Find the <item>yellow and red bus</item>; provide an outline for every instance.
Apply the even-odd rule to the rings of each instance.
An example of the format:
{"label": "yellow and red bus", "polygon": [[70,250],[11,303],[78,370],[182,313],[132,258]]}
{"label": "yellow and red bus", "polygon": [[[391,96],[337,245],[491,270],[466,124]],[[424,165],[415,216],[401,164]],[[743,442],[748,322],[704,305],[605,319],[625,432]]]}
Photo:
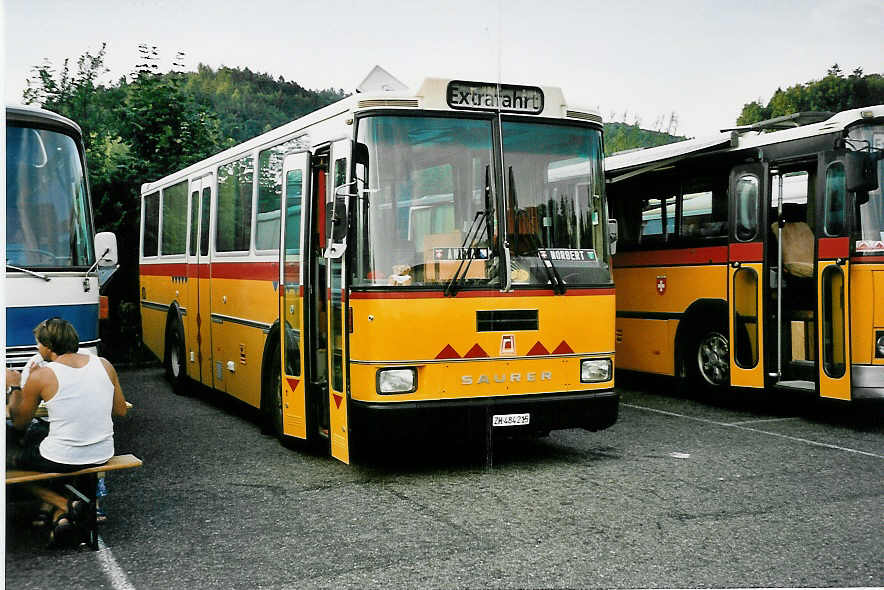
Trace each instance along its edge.
{"label": "yellow and red bus", "polygon": [[358,93],[143,187],[140,267],[143,340],[164,363],[168,377],[179,392],[195,381],[256,407],[279,436],[313,441],[347,463],[353,438],[413,430],[417,441],[429,425],[443,425],[464,436],[486,423],[498,432],[540,432],[573,427],[600,430],[616,422],[619,398],[613,387],[615,291],[611,276],[604,185],[601,118],[595,112],[566,105],[561,89],[427,78],[416,91],[364,88]]}
{"label": "yellow and red bus", "polygon": [[618,250],[613,259],[617,287],[617,368],[687,378],[702,388],[720,390],[729,386],[803,392],[838,400],[884,399],[884,201],[881,193],[884,143],[884,105],[837,113],[800,113],[722,132],[714,136],[616,155],[605,159],[607,191],[619,233]]}

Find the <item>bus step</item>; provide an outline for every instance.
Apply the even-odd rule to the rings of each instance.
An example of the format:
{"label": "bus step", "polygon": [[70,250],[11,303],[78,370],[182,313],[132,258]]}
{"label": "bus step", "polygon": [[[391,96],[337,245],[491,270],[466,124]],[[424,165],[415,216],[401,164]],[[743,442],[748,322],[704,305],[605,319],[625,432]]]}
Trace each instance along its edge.
{"label": "bus step", "polygon": [[815,389],[815,385],[813,381],[797,380],[792,380],[790,381],[780,381],[774,384],[775,388],[790,390],[808,391],[813,392]]}

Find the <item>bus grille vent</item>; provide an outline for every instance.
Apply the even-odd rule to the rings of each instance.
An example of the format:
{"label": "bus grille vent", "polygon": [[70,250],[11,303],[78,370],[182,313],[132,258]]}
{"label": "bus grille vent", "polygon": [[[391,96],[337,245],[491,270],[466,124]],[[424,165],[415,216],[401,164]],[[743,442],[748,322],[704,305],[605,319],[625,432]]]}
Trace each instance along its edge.
{"label": "bus grille vent", "polygon": [[358,108],[396,107],[415,108],[419,107],[418,100],[414,99],[367,99],[358,102]]}
{"label": "bus grille vent", "polygon": [[477,331],[481,332],[502,331],[539,330],[538,310],[493,310],[491,311],[477,311]]}
{"label": "bus grille vent", "polygon": [[582,111],[566,110],[566,117],[572,118],[595,122],[598,123],[602,123],[602,119],[601,116],[592,113],[580,112]]}

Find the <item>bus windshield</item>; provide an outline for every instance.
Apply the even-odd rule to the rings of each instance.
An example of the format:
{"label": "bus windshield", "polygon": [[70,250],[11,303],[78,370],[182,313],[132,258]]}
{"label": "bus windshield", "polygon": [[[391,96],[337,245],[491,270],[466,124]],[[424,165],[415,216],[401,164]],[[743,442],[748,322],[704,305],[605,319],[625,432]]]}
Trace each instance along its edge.
{"label": "bus windshield", "polygon": [[[869,191],[869,201],[859,206],[860,227],[856,240],[862,243],[866,250],[870,248],[878,252],[882,251],[877,243],[884,240],[884,160],[877,160],[878,188],[874,191]],[[860,146],[867,142],[872,149],[879,150],[884,150],[884,124],[875,126],[864,126],[853,129],[850,133],[850,139],[860,140]]]}
{"label": "bus windshield", "polygon": [[8,126],[6,132],[6,223],[7,233],[6,250],[7,264],[29,268],[37,267],[55,268],[88,267],[94,262],[91,222],[84,169],[74,138],[61,133],[27,127]]}
{"label": "bus windshield", "polygon": [[602,167],[601,132],[593,128],[531,122],[504,120],[502,126],[507,212],[507,235],[512,255],[510,273],[513,284],[543,285],[551,282],[549,261],[565,284],[594,284],[610,282],[606,251],[606,215],[603,198],[604,177]]}
{"label": "bus windshield", "polygon": [[368,161],[356,165],[358,198],[353,201],[356,246],[353,273],[353,286],[383,285],[402,286],[445,285],[457,275],[467,285],[497,286],[500,280],[494,243],[495,227],[494,203],[490,188],[492,155],[492,122],[486,118],[374,116],[360,119],[356,139],[367,147]]}
{"label": "bus windshield", "polygon": [[[355,256],[352,272],[354,286],[447,286],[454,280],[464,286],[498,287],[501,283],[502,240],[498,236],[498,217],[495,211],[503,207],[511,258],[510,277],[512,285],[543,286],[560,281],[571,286],[611,282],[606,260],[606,221],[603,197],[601,131],[588,127],[503,119],[501,127],[505,174],[495,175],[492,120],[485,118],[374,116],[360,119],[356,140],[366,147],[367,159],[356,164],[358,198],[354,200]],[[494,179],[503,176],[507,191],[493,191]]]}

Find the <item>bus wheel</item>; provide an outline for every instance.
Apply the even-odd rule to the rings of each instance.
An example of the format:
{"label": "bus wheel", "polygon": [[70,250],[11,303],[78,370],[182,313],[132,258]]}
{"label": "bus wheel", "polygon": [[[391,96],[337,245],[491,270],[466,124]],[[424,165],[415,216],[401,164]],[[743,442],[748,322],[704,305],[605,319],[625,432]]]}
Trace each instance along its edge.
{"label": "bus wheel", "polygon": [[729,370],[730,366],[728,341],[725,328],[716,327],[711,329],[701,330],[694,342],[693,353],[689,360],[695,380],[698,384],[707,388],[720,389],[726,387],[729,383]]}
{"label": "bus wheel", "polygon": [[183,395],[186,391],[185,385],[187,380],[186,365],[186,356],[183,331],[178,321],[172,321],[166,331],[166,339],[164,361],[166,379],[171,383],[173,390],[176,394]]}
{"label": "bus wheel", "polygon": [[279,440],[283,438],[282,379],[281,375],[280,354],[278,346],[274,346],[271,350],[271,358],[268,368],[269,373],[264,380],[262,400],[262,413],[263,431],[268,434],[274,434]]}

